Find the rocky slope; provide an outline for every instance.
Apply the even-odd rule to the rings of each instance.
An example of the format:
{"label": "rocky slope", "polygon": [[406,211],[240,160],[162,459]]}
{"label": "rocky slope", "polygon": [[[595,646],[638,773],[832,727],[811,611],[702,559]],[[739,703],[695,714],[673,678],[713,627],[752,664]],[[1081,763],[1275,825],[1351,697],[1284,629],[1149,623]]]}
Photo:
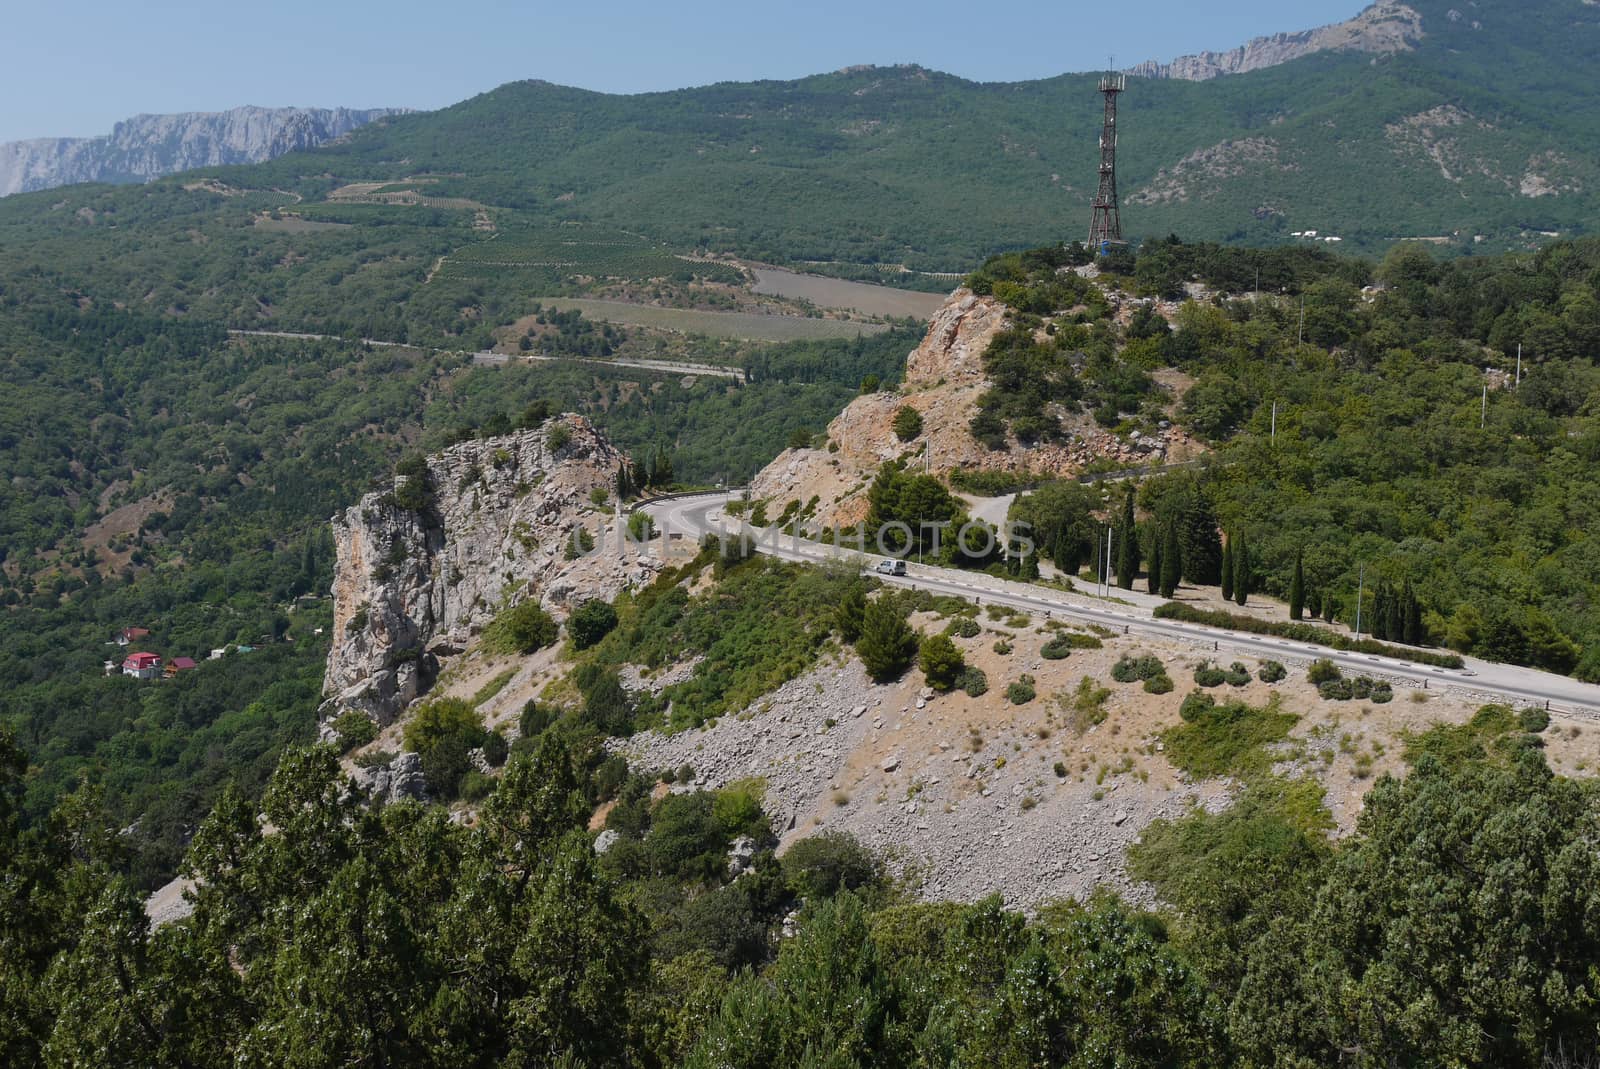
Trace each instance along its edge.
{"label": "rocky slope", "polygon": [[[581,416],[565,415],[535,430],[461,443],[426,459],[433,506],[420,512],[398,507],[392,494],[371,493],[332,521],[337,554],[334,584],[334,642],[326,671],[324,720],[350,708],[363,711],[385,726],[430,685],[439,655],[458,651],[502,609],[533,597],[558,618],[588,598],[610,599],[624,588],[650,581],[660,564],[623,543],[614,520],[590,501],[593,489],[610,490],[623,455]],[[595,550],[568,560],[579,525],[593,533]]]}
{"label": "rocky slope", "polygon": [[269,108],[246,106],[215,113],[184,113],[165,115],[139,115],[116,124],[109,135],[85,138],[42,138],[0,144],[0,196],[86,182],[133,183],[201,167],[260,162],[339,139],[359,127],[391,115],[402,114],[407,109]]}
{"label": "rocky slope", "polygon": [[[1157,436],[1120,439],[1084,419],[1070,441],[992,450],[975,440],[969,426],[988,383],[982,358],[990,342],[1006,325],[1006,308],[1000,301],[958,288],[935,314],[923,342],[908,356],[904,382],[900,390],[859,396],[828,425],[826,448],[787,449],[751,481],[751,499],[766,502],[766,515],[776,518],[791,501],[805,508],[816,498],[810,517],[825,526],[852,526],[867,516],[867,492],[874,474],[884,462],[903,458],[909,465],[939,474],[959,469],[1059,475],[1072,474],[1098,458],[1137,464],[1187,458],[1196,447],[1174,427]],[[922,415],[923,432],[909,442],[899,440],[892,427],[896,412],[908,404]],[[1119,298],[1112,294],[1113,305],[1124,315]]]}
{"label": "rocky slope", "polygon": [[1421,15],[1415,9],[1394,0],[1380,0],[1351,20],[1310,30],[1254,38],[1239,47],[1221,52],[1206,51],[1178,58],[1167,64],[1151,60],[1129,69],[1128,73],[1139,77],[1202,81],[1223,75],[1244,73],[1286,63],[1310,54],[1327,51],[1348,51],[1378,53],[1405,51],[1414,48],[1423,35]]}

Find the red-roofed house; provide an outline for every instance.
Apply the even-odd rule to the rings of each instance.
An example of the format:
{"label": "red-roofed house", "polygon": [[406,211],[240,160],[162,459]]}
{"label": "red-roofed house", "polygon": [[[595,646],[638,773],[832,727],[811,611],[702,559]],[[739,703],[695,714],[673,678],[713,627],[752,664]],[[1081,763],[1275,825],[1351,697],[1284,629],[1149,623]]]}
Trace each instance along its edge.
{"label": "red-roofed house", "polygon": [[137,652],[128,656],[123,663],[122,668],[123,674],[140,680],[153,680],[160,676],[162,668],[162,662],[160,656],[146,652]]}
{"label": "red-roofed house", "polygon": [[117,645],[126,646],[138,640],[149,636],[150,630],[139,627],[126,627],[119,632],[116,638]]}
{"label": "red-roofed house", "polygon": [[165,676],[172,677],[181,672],[194,669],[198,666],[192,658],[180,656],[172,659],[165,667]]}

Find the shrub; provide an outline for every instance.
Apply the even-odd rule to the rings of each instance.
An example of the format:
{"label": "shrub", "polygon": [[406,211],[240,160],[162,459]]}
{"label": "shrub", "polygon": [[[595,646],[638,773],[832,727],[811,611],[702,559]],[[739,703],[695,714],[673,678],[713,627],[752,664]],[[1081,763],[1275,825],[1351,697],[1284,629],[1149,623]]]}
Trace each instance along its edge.
{"label": "shrub", "polygon": [[445,740],[455,736],[471,737],[473,747],[477,745],[484,729],[481,718],[468,702],[457,698],[437,698],[420,706],[405,726],[402,739],[406,750],[424,755]]}
{"label": "shrub", "polygon": [[1127,683],[1147,681],[1156,676],[1165,674],[1164,666],[1158,658],[1152,655],[1145,655],[1138,657],[1123,655],[1114,666],[1112,670],[1112,677],[1116,682]]}
{"label": "shrub", "polygon": [[961,652],[947,635],[937,634],[923,638],[919,652],[919,664],[930,687],[937,691],[946,692],[954,687],[965,665]]}
{"label": "shrub", "polygon": [[597,644],[616,627],[618,620],[617,612],[609,603],[594,598],[579,606],[567,621],[567,631],[578,651],[587,649]]}
{"label": "shrub", "polygon": [[1029,675],[1024,675],[1019,680],[1007,685],[1006,696],[1012,704],[1021,705],[1031,701],[1036,697],[1035,680]]}
{"label": "shrub", "polygon": [[550,428],[546,440],[547,450],[552,454],[559,453],[571,441],[572,433],[570,428],[564,423],[558,423]]}
{"label": "shrub", "polygon": [[1310,665],[1307,674],[1308,681],[1315,685],[1320,685],[1326,682],[1339,679],[1341,674],[1337,666],[1330,660],[1323,658],[1315,661]]}
{"label": "shrub", "polygon": [[468,802],[479,802],[493,792],[496,786],[496,779],[483,774],[475,769],[469,769],[462,776],[459,783],[458,792],[460,798]]}
{"label": "shrub", "polygon": [[627,524],[627,531],[630,539],[636,542],[643,542],[655,539],[657,532],[653,519],[648,513],[637,511],[628,515]]}
{"label": "shrub", "polygon": [[1224,674],[1225,680],[1230,686],[1240,687],[1248,685],[1252,677],[1245,665],[1236,661],[1231,664]]}
{"label": "shrub", "polygon": [[1066,658],[1070,653],[1072,647],[1065,636],[1058,635],[1045,643],[1041,649],[1041,656],[1049,660],[1058,660]]}
{"label": "shrub", "polygon": [[1524,731],[1535,734],[1541,733],[1549,727],[1550,719],[1548,712],[1542,709],[1534,707],[1529,707],[1521,710],[1516,714],[1520,726]]}
{"label": "shrub", "polygon": [[1371,690],[1370,699],[1374,704],[1386,704],[1392,701],[1393,697],[1392,685],[1387,682],[1379,682],[1374,684]]}
{"label": "shrub", "polygon": [[1271,684],[1281,681],[1287,677],[1286,667],[1277,661],[1270,660],[1262,663],[1257,675],[1262,682]]}
{"label": "shrub", "polygon": [[374,768],[388,766],[397,756],[393,751],[383,750],[375,750],[363,753],[353,758],[353,763],[359,768]]}
{"label": "shrub", "polygon": [[340,752],[345,753],[370,743],[377,737],[378,731],[377,725],[366,713],[352,709],[341,713],[333,722],[332,727],[337,736]]}
{"label": "shrub", "polygon": [[1354,691],[1350,681],[1342,678],[1324,680],[1318,687],[1319,695],[1325,700],[1344,701],[1351,700],[1354,696]]}
{"label": "shrub", "polygon": [[484,631],[484,644],[493,651],[504,654],[529,654],[556,641],[559,631],[555,620],[541,608],[537,601],[530,598],[498,614]]}
{"label": "shrub", "polygon": [[1216,703],[1214,698],[1202,691],[1194,690],[1183,701],[1180,707],[1180,718],[1187,722],[1195,722],[1207,712],[1215,707]]}
{"label": "shrub", "polygon": [[976,637],[981,631],[981,627],[976,620],[966,616],[961,616],[952,620],[945,628],[945,634],[963,638],[969,638]]}
{"label": "shrub", "polygon": [[1219,686],[1228,681],[1228,674],[1222,669],[1207,661],[1196,667],[1193,676],[1195,683],[1202,687],[1211,688]]}
{"label": "shrub", "polygon": [[1145,680],[1143,684],[1143,690],[1148,693],[1158,695],[1170,693],[1176,688],[1172,679],[1163,671]]}
{"label": "shrub", "polygon": [[1206,704],[1184,718],[1186,723],[1162,733],[1168,759],[1176,766],[1195,776],[1208,777],[1264,772],[1270,765],[1271,757],[1266,747],[1285,738],[1297,719],[1293,714],[1282,712],[1275,697],[1265,707],[1257,708],[1236,700],[1221,704],[1214,703],[1208,695],[1199,694]]}
{"label": "shrub", "polygon": [[987,677],[983,670],[974,666],[967,666],[956,680],[956,686],[963,691],[970,697],[978,697],[988,692],[989,686]]}
{"label": "shrub", "polygon": [[559,711],[544,705],[531,698],[524,705],[519,722],[519,733],[522,738],[534,738],[547,729],[559,717]]}
{"label": "shrub", "polygon": [[901,441],[910,441],[923,432],[923,419],[920,413],[914,408],[908,405],[903,405],[898,410],[893,420],[893,431]]}
{"label": "shrub", "polygon": [[785,882],[794,893],[808,899],[829,898],[843,891],[870,891],[881,888],[885,881],[884,869],[880,860],[853,836],[845,832],[831,831],[794,841],[782,859],[781,865]]}
{"label": "shrub", "polygon": [[758,779],[747,779],[729,785],[716,793],[713,803],[713,815],[727,836],[749,835],[763,837],[770,834],[771,828],[762,806],[765,789],[765,783]]}
{"label": "shrub", "polygon": [[1003,656],[1009,656],[1013,651],[1013,645],[1009,640],[1001,639],[994,642],[993,649],[996,654]]}
{"label": "shrub", "polygon": [[500,767],[504,765],[509,755],[509,744],[504,735],[497,731],[486,733],[481,744],[486,759],[492,767]]}
{"label": "shrub", "polygon": [[1112,693],[1109,689],[1099,686],[1092,677],[1085,675],[1080,680],[1072,695],[1060,695],[1058,700],[1068,719],[1069,726],[1078,734],[1082,734],[1090,728],[1103,722],[1107,715],[1105,703]]}

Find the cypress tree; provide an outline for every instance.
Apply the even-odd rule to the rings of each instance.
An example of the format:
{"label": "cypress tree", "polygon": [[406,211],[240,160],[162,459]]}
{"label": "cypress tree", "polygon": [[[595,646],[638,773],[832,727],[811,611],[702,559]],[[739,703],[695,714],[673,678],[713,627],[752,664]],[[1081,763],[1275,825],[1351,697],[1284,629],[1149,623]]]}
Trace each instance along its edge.
{"label": "cypress tree", "polygon": [[1222,548],[1220,586],[1223,600],[1232,600],[1234,595],[1234,563],[1236,539],[1231,536],[1225,540]]}
{"label": "cypress tree", "polygon": [[1409,645],[1421,645],[1423,639],[1420,604],[1408,581],[1405,590],[1405,612],[1403,641]]}
{"label": "cypress tree", "polygon": [[1197,585],[1216,585],[1220,580],[1220,571],[1222,547],[1215,516],[1203,493],[1195,488],[1178,520],[1181,549],[1182,574],[1185,579]]}
{"label": "cypress tree", "polygon": [[1234,599],[1239,606],[1246,606],[1251,578],[1249,551],[1245,538],[1240,534],[1237,546],[1233,554],[1233,573]]}
{"label": "cypress tree", "polygon": [[1183,565],[1180,536],[1176,523],[1172,522],[1167,525],[1161,559],[1160,593],[1162,597],[1171,598],[1178,587]]}
{"label": "cypress tree", "polygon": [[1159,594],[1162,568],[1162,533],[1152,524],[1146,530],[1149,546],[1148,552],[1147,589],[1150,594]]}
{"label": "cypress tree", "polygon": [[1135,522],[1134,491],[1130,482],[1125,498],[1119,534],[1120,542],[1117,560],[1117,574],[1118,586],[1125,590],[1132,590],[1139,565],[1139,549]]}
{"label": "cypress tree", "polygon": [[1292,578],[1289,597],[1290,605],[1290,615],[1292,620],[1297,621],[1303,620],[1305,601],[1303,566],[1303,549],[1297,552],[1294,570]]}

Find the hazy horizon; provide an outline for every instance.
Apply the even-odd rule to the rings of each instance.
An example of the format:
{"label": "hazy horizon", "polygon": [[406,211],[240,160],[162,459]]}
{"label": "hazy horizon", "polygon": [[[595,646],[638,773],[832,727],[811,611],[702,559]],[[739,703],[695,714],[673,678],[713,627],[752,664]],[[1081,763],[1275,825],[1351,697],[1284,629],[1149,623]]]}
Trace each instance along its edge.
{"label": "hazy horizon", "polygon": [[[974,8],[944,0],[921,4],[849,5],[830,0],[811,6],[804,15],[721,2],[665,7],[630,0],[601,9],[482,2],[453,8],[446,19],[417,3],[319,5],[291,0],[264,18],[258,10],[179,2],[154,11],[93,0],[79,9],[80,33],[62,34],[59,16],[40,6],[12,13],[13,41],[31,43],[0,70],[0,94],[15,104],[0,115],[0,141],[105,135],[117,121],[142,113],[217,112],[244,105],[437,109],[516,80],[537,79],[613,94],[663,91],[719,82],[793,78],[864,64],[914,63],[977,81],[1018,81],[1103,68],[1114,53],[1118,66],[1237,46],[1253,36],[1305,29],[1351,17],[1366,5],[1359,0],[1317,0],[1289,7],[1264,0],[1246,0],[1219,14],[1173,0],[1133,0],[1112,11],[1086,5],[1023,3],[985,24],[975,23]],[[164,64],[149,63],[181,34],[187,51]]]}

